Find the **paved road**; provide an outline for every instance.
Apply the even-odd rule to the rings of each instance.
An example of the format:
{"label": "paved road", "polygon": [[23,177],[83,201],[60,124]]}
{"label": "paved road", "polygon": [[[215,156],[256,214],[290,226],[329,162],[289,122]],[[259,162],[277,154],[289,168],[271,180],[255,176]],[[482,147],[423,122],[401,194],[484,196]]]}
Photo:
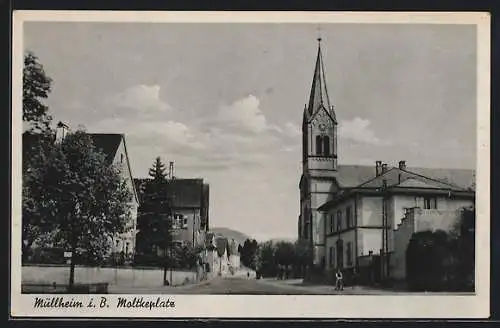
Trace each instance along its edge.
{"label": "paved road", "polygon": [[298,295],[296,294],[302,295],[311,294],[311,292],[304,288],[294,288],[294,287],[261,280],[251,279],[223,278],[219,279],[215,279],[199,286],[193,286],[193,288],[183,288],[179,289],[179,294],[234,294],[257,295],[264,295],[268,294],[281,295],[291,294]]}
{"label": "paved road", "polygon": [[[365,295],[382,295],[407,294],[407,292],[386,290],[361,286],[347,287],[341,292],[335,291],[333,286],[317,285],[308,285],[304,284],[299,280],[293,280],[283,281],[271,279],[265,279],[261,280],[229,277],[231,278],[218,278],[192,285],[173,287],[138,288],[134,287],[110,286],[109,291],[110,294],[168,294],[172,295],[179,294],[204,294],[263,295]],[[418,292],[411,295],[417,295],[436,294],[431,292]],[[456,295],[471,295],[471,293],[457,293]]]}
{"label": "paved road", "polygon": [[[340,293],[334,290],[332,286],[306,286],[297,281],[295,283],[273,280],[263,280],[239,278],[217,278],[212,280],[203,282],[195,285],[174,287],[148,288],[138,288],[110,287],[109,293],[144,294],[232,294],[255,295],[321,295],[338,294]],[[374,290],[362,290],[354,288],[346,287],[346,289],[339,294],[373,294],[387,293],[386,291]]]}

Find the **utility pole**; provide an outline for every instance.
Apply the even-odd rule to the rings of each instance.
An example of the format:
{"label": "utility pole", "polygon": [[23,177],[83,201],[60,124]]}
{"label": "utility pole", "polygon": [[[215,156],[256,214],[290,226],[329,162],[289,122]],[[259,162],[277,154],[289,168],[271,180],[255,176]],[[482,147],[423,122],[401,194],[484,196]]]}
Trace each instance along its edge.
{"label": "utility pole", "polygon": [[388,276],[389,269],[388,246],[388,232],[389,224],[388,226],[387,203],[387,180],[384,179],[382,182],[382,239],[381,266],[381,281],[384,281]]}

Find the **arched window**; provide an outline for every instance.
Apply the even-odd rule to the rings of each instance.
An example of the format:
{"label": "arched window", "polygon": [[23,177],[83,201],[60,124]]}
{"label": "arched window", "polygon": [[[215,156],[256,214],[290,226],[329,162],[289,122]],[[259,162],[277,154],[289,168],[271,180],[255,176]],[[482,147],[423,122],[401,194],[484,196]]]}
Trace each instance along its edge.
{"label": "arched window", "polygon": [[316,135],[316,155],[322,155],[323,149],[323,147],[322,136],[318,135],[317,137]]}
{"label": "arched window", "polygon": [[323,136],[323,155],[325,156],[329,156],[330,154],[330,146],[329,137],[327,136]]}

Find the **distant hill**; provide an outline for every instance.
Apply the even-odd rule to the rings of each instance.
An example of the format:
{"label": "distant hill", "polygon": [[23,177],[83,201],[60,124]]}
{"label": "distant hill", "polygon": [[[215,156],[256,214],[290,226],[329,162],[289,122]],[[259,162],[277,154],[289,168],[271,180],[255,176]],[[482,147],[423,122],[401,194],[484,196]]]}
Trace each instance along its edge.
{"label": "distant hill", "polygon": [[216,227],[214,228],[210,228],[210,232],[211,232],[225,236],[229,240],[233,239],[241,245],[243,245],[246,239],[250,239],[250,237],[241,232],[231,229],[223,227]]}

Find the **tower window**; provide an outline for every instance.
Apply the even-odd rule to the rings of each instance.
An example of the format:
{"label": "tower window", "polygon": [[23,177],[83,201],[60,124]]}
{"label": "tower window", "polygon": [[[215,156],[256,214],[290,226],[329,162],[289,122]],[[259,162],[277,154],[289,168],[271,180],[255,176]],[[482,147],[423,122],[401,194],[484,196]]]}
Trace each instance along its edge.
{"label": "tower window", "polygon": [[322,155],[323,149],[323,143],[322,136],[318,135],[317,137],[316,135],[316,154],[318,155]]}
{"label": "tower window", "polygon": [[323,155],[325,156],[329,156],[330,154],[330,146],[329,137],[327,136],[323,136]]}
{"label": "tower window", "polygon": [[316,135],[316,155],[321,156],[330,156],[330,138],[327,136],[322,135],[318,135],[317,137]]}

